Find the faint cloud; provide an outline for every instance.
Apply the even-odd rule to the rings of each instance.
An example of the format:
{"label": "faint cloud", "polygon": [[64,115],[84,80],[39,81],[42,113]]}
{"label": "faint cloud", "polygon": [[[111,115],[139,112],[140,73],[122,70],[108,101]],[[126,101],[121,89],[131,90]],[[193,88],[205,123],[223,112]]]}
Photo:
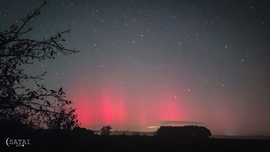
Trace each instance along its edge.
{"label": "faint cloud", "polygon": [[158,128],[161,126],[148,126],[149,129]]}
{"label": "faint cloud", "polygon": [[191,125],[204,124],[203,122],[198,122],[184,121],[159,121],[159,124],[164,125],[175,125],[184,124]]}

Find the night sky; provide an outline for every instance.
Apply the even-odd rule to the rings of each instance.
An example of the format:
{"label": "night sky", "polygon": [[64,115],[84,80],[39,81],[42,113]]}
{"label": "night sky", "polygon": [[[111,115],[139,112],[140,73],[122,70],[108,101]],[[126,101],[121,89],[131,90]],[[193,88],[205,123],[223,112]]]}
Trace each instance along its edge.
{"label": "night sky", "polygon": [[[38,62],[24,67],[27,73],[35,75],[40,74],[44,71],[49,72],[40,83],[52,89],[63,87],[68,99],[73,101],[72,107],[77,108],[76,112],[83,127],[94,130],[109,124],[114,130],[155,131],[160,125],[201,125],[210,129],[212,134],[237,135],[270,135],[270,10],[270,3],[266,0],[214,0],[210,1],[204,0],[125,0],[121,1],[115,0],[52,0],[41,10],[41,14],[28,25],[35,29],[24,37],[39,40],[53,35],[58,32],[71,29],[71,33],[63,35],[66,41],[64,44],[65,48],[80,50],[79,53],[67,56],[60,54],[55,59]],[[41,5],[44,0],[0,0],[0,30],[8,29],[12,23],[21,24],[21,19]],[[33,89],[33,85],[25,84]]]}

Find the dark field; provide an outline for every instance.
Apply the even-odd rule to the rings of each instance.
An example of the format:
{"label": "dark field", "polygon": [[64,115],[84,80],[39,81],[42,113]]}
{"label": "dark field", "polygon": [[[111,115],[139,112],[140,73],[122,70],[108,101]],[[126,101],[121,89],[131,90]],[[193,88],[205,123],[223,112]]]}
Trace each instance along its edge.
{"label": "dark field", "polygon": [[206,139],[190,138],[168,137],[132,136],[102,136],[96,135],[92,136],[88,136],[76,134],[67,134],[58,132],[51,135],[44,134],[40,135],[36,135],[31,137],[31,145],[24,147],[9,147],[5,146],[4,148],[8,150],[29,151],[46,152],[55,151],[64,152],[71,151],[106,152],[133,152],[131,151],[146,152],[153,151],[155,152],[162,151],[166,152],[171,151],[176,151],[193,152],[200,151],[214,152],[219,151],[224,152],[238,151],[270,152],[270,140],[258,140],[236,139]]}

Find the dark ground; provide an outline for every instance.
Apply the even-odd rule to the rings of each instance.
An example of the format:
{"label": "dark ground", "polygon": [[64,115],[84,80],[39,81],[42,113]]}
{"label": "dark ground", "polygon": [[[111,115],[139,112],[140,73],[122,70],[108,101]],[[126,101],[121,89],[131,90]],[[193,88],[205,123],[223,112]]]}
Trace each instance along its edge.
{"label": "dark ground", "polygon": [[147,152],[152,151],[157,152],[161,151],[168,152],[172,151],[187,152],[215,152],[219,151],[224,152],[233,152],[231,151],[239,152],[243,151],[244,152],[248,151],[261,152],[270,152],[270,140],[258,140],[236,139],[206,139],[190,138],[168,137],[161,137],[139,136],[108,136],[90,135],[73,133],[69,132],[70,133],[56,131],[54,132],[44,132],[36,134],[31,134],[26,138],[30,138],[30,145],[26,145],[25,147],[7,147],[5,143],[6,138],[1,138],[1,147],[0,151],[27,151],[46,152],[57,151],[61,152],[74,151],[101,152]]}

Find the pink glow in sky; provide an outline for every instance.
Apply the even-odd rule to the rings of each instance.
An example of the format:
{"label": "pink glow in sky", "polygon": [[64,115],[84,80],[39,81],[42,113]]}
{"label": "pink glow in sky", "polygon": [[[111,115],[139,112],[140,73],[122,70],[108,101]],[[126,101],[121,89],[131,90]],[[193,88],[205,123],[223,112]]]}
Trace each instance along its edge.
{"label": "pink glow in sky", "polygon": [[[85,87],[80,89],[80,92],[74,93],[72,99],[74,103],[73,106],[77,108],[76,112],[79,120],[83,126],[89,129],[98,130],[103,126],[108,125],[112,126],[113,130],[155,131],[158,128],[149,128],[149,126],[158,126],[165,125],[159,122],[173,121],[177,122],[186,121],[193,123],[191,122],[200,122],[197,125],[205,126],[211,130],[213,134],[225,134],[229,135],[246,134],[253,134],[242,128],[250,121],[244,116],[247,112],[247,109],[242,107],[239,111],[239,105],[233,104],[233,101],[238,100],[237,96],[233,97],[229,97],[223,94],[215,95],[213,99],[212,105],[207,107],[201,103],[195,102],[199,100],[203,101],[204,99],[195,96],[191,97],[192,90],[186,90],[186,94],[180,91],[174,84],[177,83],[175,79],[174,82],[169,84],[163,83],[159,83],[163,85],[158,89],[151,88],[145,89],[139,87],[139,90],[133,89],[132,93],[129,93],[126,85],[117,85],[112,81],[108,81],[105,83],[100,83],[99,88],[89,88]],[[164,124],[167,125],[191,125],[188,123],[181,123],[179,124]],[[88,84],[77,84],[73,86],[77,88],[80,86],[85,86]],[[262,132],[262,129],[258,128],[258,133]],[[257,127],[255,123],[253,126]]]}

